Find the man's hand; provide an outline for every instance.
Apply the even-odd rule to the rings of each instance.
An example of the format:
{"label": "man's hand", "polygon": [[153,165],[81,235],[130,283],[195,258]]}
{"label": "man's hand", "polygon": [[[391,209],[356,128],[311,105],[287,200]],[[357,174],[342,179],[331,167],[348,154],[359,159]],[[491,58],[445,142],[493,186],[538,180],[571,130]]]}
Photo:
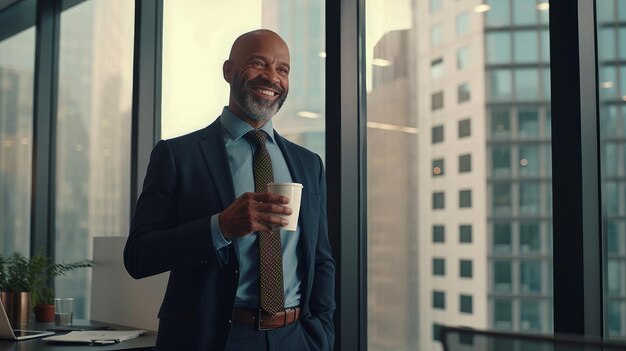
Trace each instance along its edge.
{"label": "man's hand", "polygon": [[228,239],[243,237],[255,231],[261,231],[270,232],[275,226],[284,226],[288,224],[287,220],[274,214],[290,215],[293,211],[289,208],[282,205],[289,203],[288,197],[270,193],[255,193],[249,192],[243,194],[238,198],[219,215],[219,223],[223,236]]}

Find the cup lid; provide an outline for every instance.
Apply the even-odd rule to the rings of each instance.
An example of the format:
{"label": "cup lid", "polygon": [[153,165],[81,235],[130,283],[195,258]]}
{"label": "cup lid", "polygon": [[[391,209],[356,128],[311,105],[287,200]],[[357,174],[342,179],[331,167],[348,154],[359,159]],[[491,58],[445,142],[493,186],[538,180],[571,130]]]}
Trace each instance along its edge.
{"label": "cup lid", "polygon": [[271,186],[291,186],[302,187],[304,186],[300,183],[286,182],[273,182],[266,185]]}

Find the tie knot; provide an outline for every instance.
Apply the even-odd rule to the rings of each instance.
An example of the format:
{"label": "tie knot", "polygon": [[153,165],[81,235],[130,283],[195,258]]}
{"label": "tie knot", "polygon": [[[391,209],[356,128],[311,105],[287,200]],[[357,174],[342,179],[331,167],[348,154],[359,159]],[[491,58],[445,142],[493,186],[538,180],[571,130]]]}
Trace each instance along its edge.
{"label": "tie knot", "polygon": [[256,146],[261,147],[265,146],[267,138],[267,135],[264,131],[255,129],[245,134],[245,137],[250,141],[256,144]]}

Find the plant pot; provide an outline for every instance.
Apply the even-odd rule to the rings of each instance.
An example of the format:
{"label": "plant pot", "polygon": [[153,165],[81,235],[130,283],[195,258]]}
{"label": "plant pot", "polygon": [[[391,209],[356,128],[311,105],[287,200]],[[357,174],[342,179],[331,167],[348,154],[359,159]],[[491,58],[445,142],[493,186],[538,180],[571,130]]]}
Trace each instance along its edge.
{"label": "plant pot", "polygon": [[55,306],[53,305],[36,305],[38,306],[34,306],[35,321],[38,322],[46,323],[54,321]]}
{"label": "plant pot", "polygon": [[31,314],[31,292],[2,292],[0,295],[2,302],[5,307],[10,324],[15,328],[20,325],[29,323]]}

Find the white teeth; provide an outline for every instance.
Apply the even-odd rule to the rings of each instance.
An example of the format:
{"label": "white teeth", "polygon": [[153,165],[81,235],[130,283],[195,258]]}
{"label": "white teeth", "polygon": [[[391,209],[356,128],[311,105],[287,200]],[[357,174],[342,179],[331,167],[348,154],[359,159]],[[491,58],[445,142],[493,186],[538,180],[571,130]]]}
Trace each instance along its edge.
{"label": "white teeth", "polygon": [[274,95],[275,97],[275,92],[269,90],[261,89],[257,89],[256,91],[261,94],[273,97]]}

